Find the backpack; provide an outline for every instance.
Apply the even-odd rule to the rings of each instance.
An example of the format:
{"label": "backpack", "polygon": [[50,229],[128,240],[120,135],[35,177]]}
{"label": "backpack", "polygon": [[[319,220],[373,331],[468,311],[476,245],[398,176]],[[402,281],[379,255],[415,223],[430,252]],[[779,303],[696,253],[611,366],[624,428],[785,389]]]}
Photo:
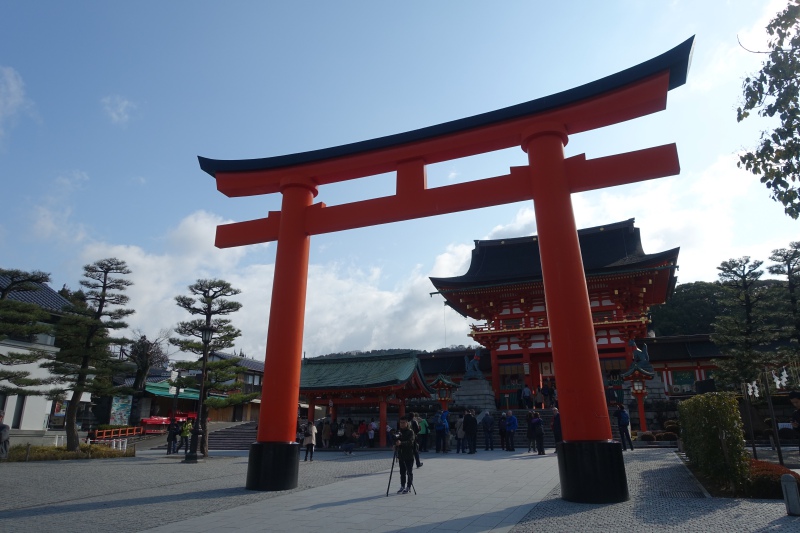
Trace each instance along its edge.
{"label": "backpack", "polygon": [[310,430],[310,425],[306,425],[304,431],[304,437],[311,437],[312,435],[311,428]]}
{"label": "backpack", "polygon": [[629,425],[630,419],[629,415],[627,411],[620,411],[619,414],[619,421],[620,425],[625,426]]}

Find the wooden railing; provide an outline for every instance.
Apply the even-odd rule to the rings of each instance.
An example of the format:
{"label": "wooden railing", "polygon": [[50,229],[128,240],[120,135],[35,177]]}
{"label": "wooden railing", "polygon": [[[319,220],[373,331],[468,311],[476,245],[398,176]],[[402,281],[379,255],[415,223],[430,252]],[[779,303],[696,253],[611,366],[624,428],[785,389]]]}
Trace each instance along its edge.
{"label": "wooden railing", "polygon": [[120,428],[104,430],[95,430],[94,440],[99,440],[116,439],[126,437],[130,437],[142,434],[142,427],[126,427],[124,428]]}

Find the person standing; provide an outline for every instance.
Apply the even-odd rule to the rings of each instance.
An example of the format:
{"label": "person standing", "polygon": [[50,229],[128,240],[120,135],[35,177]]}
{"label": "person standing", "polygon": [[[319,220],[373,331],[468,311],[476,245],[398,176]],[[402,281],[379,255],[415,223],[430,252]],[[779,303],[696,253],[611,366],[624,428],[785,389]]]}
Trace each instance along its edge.
{"label": "person standing", "polygon": [[551,390],[546,381],[541,388],[542,394],[544,398],[544,407],[547,408],[552,407]]}
{"label": "person standing", "polygon": [[401,486],[397,493],[400,494],[405,494],[409,492],[413,483],[413,476],[415,437],[414,433],[409,427],[408,419],[401,418],[399,422],[399,430],[398,437],[395,442],[395,447],[397,458],[399,465]]}
{"label": "person standing", "polygon": [[167,455],[173,454],[177,454],[177,444],[178,436],[180,432],[180,428],[176,420],[173,418],[170,423],[168,427],[167,434]]}
{"label": "person standing", "polygon": [[330,447],[331,436],[332,430],[331,426],[328,420],[326,419],[323,424],[321,439],[322,437],[322,448],[326,448]]}
{"label": "person standing", "polygon": [[4,410],[0,410],[0,460],[7,460],[9,452],[10,444],[10,427],[4,423]]}
{"label": "person standing", "polygon": [[459,454],[466,450],[463,444],[465,435],[464,426],[464,416],[459,414],[459,418],[456,423],[456,445],[457,449],[456,453]]}
{"label": "person standing", "polygon": [[306,448],[304,461],[308,461],[310,459],[313,463],[313,457],[314,449],[316,441],[317,433],[317,429],[313,423],[312,419],[308,419],[307,423],[304,428],[304,434],[303,444]]}
{"label": "person standing", "polygon": [[420,461],[419,454],[419,450],[418,439],[420,428],[419,421],[419,415],[416,413],[412,413],[407,416],[408,423],[409,421],[409,426],[414,433],[415,439],[413,450],[414,458],[417,468],[421,468],[424,464]]}
{"label": "person standing", "polygon": [[419,415],[415,413],[420,428],[419,435],[419,439],[418,443],[420,452],[428,452],[428,440],[430,432],[430,427],[426,418],[419,417]]}
{"label": "person standing", "polygon": [[544,396],[542,391],[540,387],[536,392],[535,397],[535,403],[536,409],[540,409],[543,408],[544,404]]}
{"label": "person standing", "polygon": [[189,437],[193,428],[191,421],[187,418],[180,430],[180,443],[176,449],[176,454],[183,446],[185,455],[189,453]]}
{"label": "person standing", "polygon": [[506,421],[506,431],[507,451],[515,451],[515,434],[518,428],[518,419],[514,416],[513,411],[509,410],[507,414]]}
{"label": "person standing", "polygon": [[527,409],[531,409],[533,405],[532,394],[531,390],[526,383],[522,391],[522,400],[524,404]]}
{"label": "person standing", "polygon": [[505,412],[501,412],[498,424],[498,428],[500,440],[500,450],[506,450],[507,432],[507,423],[506,416]]}
{"label": "person standing", "polygon": [[533,439],[538,455],[545,455],[544,446],[544,425],[539,413],[535,410],[532,415],[531,426]]}
{"label": "person standing", "polygon": [[623,452],[627,450],[626,444],[630,446],[630,451],[634,450],[629,430],[630,417],[623,404],[619,404],[618,409],[615,413],[615,416],[618,420],[618,425],[620,436],[623,448]]}
{"label": "person standing", "polygon": [[448,453],[449,426],[449,422],[448,418],[449,412],[445,410],[446,411],[440,411],[436,416],[434,426],[436,434],[436,453],[442,452],[443,453]]}
{"label": "person standing", "polygon": [[473,410],[470,409],[465,416],[464,421],[464,430],[469,454],[476,454],[476,444],[478,427],[478,423]]}
{"label": "person standing", "polygon": [[484,434],[485,451],[493,450],[493,437],[494,419],[492,415],[487,411],[485,413],[481,422],[483,428]]}
{"label": "person standing", "polygon": [[551,424],[551,428],[553,432],[556,449],[557,454],[557,444],[563,441],[560,414],[558,408],[554,406],[553,411],[553,419]]}

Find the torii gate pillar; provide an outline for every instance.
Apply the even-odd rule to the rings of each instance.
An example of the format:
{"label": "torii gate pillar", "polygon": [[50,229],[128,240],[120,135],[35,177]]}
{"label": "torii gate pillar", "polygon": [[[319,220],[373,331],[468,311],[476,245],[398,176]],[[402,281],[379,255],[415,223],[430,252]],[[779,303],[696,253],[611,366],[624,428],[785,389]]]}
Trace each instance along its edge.
{"label": "torii gate pillar", "polygon": [[[318,191],[310,179],[281,182],[282,204],[268,331],[268,340],[264,366],[271,371],[264,373],[262,384],[262,400],[257,439],[251,446],[246,482],[246,489],[271,491],[288,490],[297,487],[299,472],[299,446],[295,439],[297,422],[296,410],[271,408],[299,397],[308,265],[309,259],[310,236],[305,232],[305,211],[311,204]],[[309,418],[313,418],[313,407],[310,406]]]}
{"label": "torii gate pillar", "polygon": [[561,124],[543,124],[524,133],[522,145],[529,159],[546,305],[555,372],[558,377],[560,411],[569,424],[563,425],[564,441],[557,444],[558,459],[562,496],[566,500],[582,502],[619,502],[628,500],[629,496],[621,444],[612,440],[588,292],[572,205],[563,149],[569,140],[565,128]]}

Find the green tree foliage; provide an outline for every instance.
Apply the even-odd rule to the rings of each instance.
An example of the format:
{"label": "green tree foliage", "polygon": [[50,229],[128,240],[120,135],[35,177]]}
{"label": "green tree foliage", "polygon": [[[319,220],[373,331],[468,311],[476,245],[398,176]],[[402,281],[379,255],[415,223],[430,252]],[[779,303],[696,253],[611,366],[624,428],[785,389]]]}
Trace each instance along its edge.
{"label": "green tree foliage", "polygon": [[758,74],[746,78],[743,85],[744,103],[737,110],[737,121],[741,122],[755,110],[761,117],[777,117],[780,123],[773,131],[762,133],[759,146],[754,150],[740,156],[739,166],[757,175],[771,192],[773,199],[783,204],[786,213],[796,220],[800,214],[800,117],[798,82],[800,72],[800,0],[790,0],[788,6],[773,19],[766,28],[769,35],[767,58]]}
{"label": "green tree foliage", "polygon": [[798,288],[800,284],[800,241],[790,242],[789,248],[773,250],[769,259],[777,264],[768,267],[768,271],[772,274],[786,277],[786,304],[787,310],[786,315],[789,319],[787,326],[783,330],[781,336],[790,341],[789,347],[786,351],[789,358],[794,358],[796,363],[800,350],[800,309],[798,305]]}
{"label": "green tree foliage", "polygon": [[771,308],[774,308],[775,292],[770,289],[775,284],[765,284],[759,279],[763,276],[762,261],[751,261],[750,257],[745,257],[725,261],[718,267],[719,279],[723,290],[721,302],[724,308],[714,324],[712,340],[725,353],[732,358],[718,361],[719,370],[715,375],[718,384],[729,389],[737,389],[741,383],[754,380],[763,367],[775,363],[771,359],[772,352],[763,348],[775,339],[775,327],[772,318]]}
{"label": "green tree foliage", "polygon": [[743,438],[744,428],[735,395],[730,393],[706,393],[681,402],[678,407],[682,440],[688,460],[702,472],[705,476],[734,490],[741,488],[747,481],[749,470],[749,459]]}
{"label": "green tree foliage", "polygon": [[[51,314],[37,305],[20,301],[15,298],[26,293],[40,290],[42,284],[51,281],[49,274],[39,271],[28,272],[14,269],[0,269],[0,340],[8,338],[30,342],[34,336],[51,332],[53,328]],[[38,363],[47,353],[41,350],[31,349],[23,352],[11,351],[6,354],[0,354],[0,392],[9,395],[22,395],[43,394],[45,390],[37,388],[53,381],[46,378],[31,378],[29,371],[11,368]]]}
{"label": "green tree foliage", "polygon": [[664,304],[653,307],[650,311],[654,330],[658,336],[665,336],[706,334],[710,333],[717,316],[721,314],[723,306],[720,302],[723,292],[720,283],[698,282],[679,284],[670,299]]}
{"label": "green tree foliage", "polygon": [[[191,296],[182,295],[174,297],[177,305],[192,315],[201,317],[179,323],[174,331],[181,337],[170,338],[170,343],[176,346],[182,351],[200,355],[199,367],[202,377],[200,394],[207,399],[209,389],[204,386],[208,381],[208,363],[202,340],[202,329],[210,327],[214,331],[208,348],[212,352],[221,351],[233,347],[235,339],[241,335],[241,331],[233,326],[231,320],[224,317],[241,309],[241,303],[227,299],[238,294],[240,290],[233,288],[227,281],[216,279],[200,279],[188,287]],[[204,412],[199,414],[203,430],[203,438],[200,452],[208,455],[208,437],[206,408],[209,404],[205,403]]]}
{"label": "green tree foliage", "polygon": [[129,300],[123,292],[133,282],[121,277],[131,273],[125,262],[114,257],[83,266],[84,278],[79,282],[85,292],[74,293],[75,312],[65,316],[59,321],[56,332],[57,345],[61,350],[41,366],[59,378],[65,390],[72,390],[72,395],[65,414],[65,425],[68,450],[75,451],[79,448],[77,413],[82,394],[88,392],[99,395],[112,395],[118,392],[110,379],[114,374],[123,370],[122,363],[112,352],[111,346],[127,344],[127,339],[113,337],[111,332],[127,327],[123,319],[132,314],[133,310],[122,308]]}

